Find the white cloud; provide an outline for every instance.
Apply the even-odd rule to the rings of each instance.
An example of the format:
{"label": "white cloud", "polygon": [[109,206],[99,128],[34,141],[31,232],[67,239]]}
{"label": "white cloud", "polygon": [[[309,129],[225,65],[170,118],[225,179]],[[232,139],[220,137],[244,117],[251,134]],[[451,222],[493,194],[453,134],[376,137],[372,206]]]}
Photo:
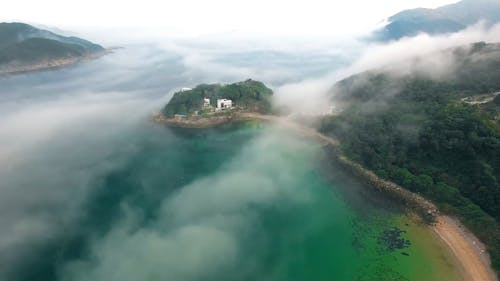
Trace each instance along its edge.
{"label": "white cloud", "polygon": [[[135,130],[147,125],[149,113],[164,102],[160,95],[149,96],[150,92],[155,92],[155,80],[150,77],[156,69],[150,67],[160,60],[166,60],[164,53],[156,51],[153,59],[147,59],[141,51],[124,51],[89,63],[67,68],[0,78],[2,93],[0,100],[0,167],[0,223],[2,227],[0,234],[0,263],[6,265],[0,268],[0,280],[8,280],[13,271],[42,246],[49,244],[60,237],[62,231],[70,232],[77,219],[82,216],[81,209],[88,195],[98,184],[99,178],[123,165],[126,160],[138,151],[133,138],[127,138]],[[158,75],[164,92],[177,84],[175,79]],[[178,64],[171,63],[168,68],[180,76],[183,68]]]}
{"label": "white cloud", "polygon": [[[365,47],[365,52],[353,66],[346,70],[344,75],[352,74],[370,69],[383,67],[408,61],[416,57],[422,57],[429,56],[438,51],[458,46],[462,46],[477,42],[484,41],[489,43],[500,42],[500,24],[488,28],[482,23],[478,23],[460,32],[444,35],[431,36],[427,34],[422,34],[414,37],[404,38],[396,42],[392,42],[388,44],[372,44]],[[428,57],[429,71],[436,70],[447,66],[432,65],[432,57]]]}
{"label": "white cloud", "polygon": [[327,37],[356,33],[362,33],[374,26],[382,19],[407,8],[422,7],[434,7],[457,1],[449,0],[409,0],[405,1],[389,0],[383,2],[360,0],[347,1],[299,0],[292,1],[284,0],[269,1],[265,0],[223,0],[205,1],[199,0],[165,1],[145,0],[141,1],[121,0],[102,1],[92,0],[76,3],[60,0],[35,1],[31,0],[7,0],[2,2],[2,20],[16,20],[34,22],[62,27],[135,27],[144,29],[147,33],[191,36],[237,31],[247,34],[272,34],[282,36],[302,36],[319,35]]}
{"label": "white cloud", "polygon": [[492,43],[500,42],[500,24],[488,28],[482,23],[478,23],[460,32],[444,35],[431,36],[427,34],[421,34],[415,37],[403,38],[398,41],[387,43],[371,43],[364,46],[359,46],[360,50],[359,58],[349,66],[335,70],[321,77],[311,78],[283,85],[277,88],[275,99],[277,105],[291,109],[295,113],[319,114],[327,111],[332,105],[330,100],[331,96],[330,90],[336,82],[355,74],[365,71],[384,68],[395,74],[402,75],[417,71],[436,79],[447,76],[453,72],[455,59],[450,53],[441,53],[440,51],[481,41]]}
{"label": "white cloud", "polygon": [[62,280],[76,281],[81,280],[151,280],[164,278],[187,281],[191,280],[210,279],[222,272],[236,272],[242,279],[246,279],[244,274],[250,272],[254,257],[244,250],[245,238],[252,237],[252,251],[256,251],[259,246],[263,229],[259,227],[258,208],[279,208],[290,203],[297,207],[304,205],[313,204],[313,191],[297,182],[297,174],[306,173],[302,169],[289,163],[289,153],[307,149],[307,142],[278,130],[268,129],[251,141],[230,161],[224,165],[216,172],[178,189],[176,193],[164,199],[160,210],[154,220],[141,228],[136,230],[137,214],[128,206],[124,206],[124,221],[115,225],[110,233],[94,241],[90,258],[67,263],[62,271]]}

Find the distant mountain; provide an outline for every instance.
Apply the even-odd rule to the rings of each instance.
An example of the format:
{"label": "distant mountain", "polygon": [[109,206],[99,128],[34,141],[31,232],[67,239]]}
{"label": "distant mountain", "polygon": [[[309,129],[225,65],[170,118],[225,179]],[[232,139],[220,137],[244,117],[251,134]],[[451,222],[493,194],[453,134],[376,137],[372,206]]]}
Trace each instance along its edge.
{"label": "distant mountain", "polygon": [[421,8],[403,11],[390,17],[387,25],[375,33],[375,40],[385,41],[396,40],[404,37],[416,35],[420,33],[437,34],[442,34],[460,31],[471,25],[483,20],[488,24],[494,24],[500,22],[500,0],[464,0],[457,3],[448,5],[435,9],[427,9]]}
{"label": "distant mountain", "polygon": [[96,55],[105,51],[103,47],[86,40],[76,37],[65,37],[46,30],[39,29],[30,25],[22,23],[0,23],[0,74],[42,69],[70,64],[84,58]]}

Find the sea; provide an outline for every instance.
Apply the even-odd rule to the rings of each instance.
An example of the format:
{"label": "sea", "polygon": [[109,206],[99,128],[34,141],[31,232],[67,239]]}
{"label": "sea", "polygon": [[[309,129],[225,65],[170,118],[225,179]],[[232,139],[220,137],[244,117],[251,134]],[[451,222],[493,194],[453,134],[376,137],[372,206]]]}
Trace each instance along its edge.
{"label": "sea", "polygon": [[[98,60],[62,69],[0,77],[0,221],[0,280],[72,280],[143,281],[152,280],[193,281],[197,280],[342,281],[424,281],[461,280],[456,262],[449,251],[430,229],[398,205],[344,171],[330,160],[323,144],[270,123],[258,121],[239,122],[206,129],[170,128],[150,121],[151,112],[159,111],[177,89],[202,83],[241,81],[250,73],[233,71],[244,62],[243,69],[277,58],[272,71],[284,59],[277,53],[232,54],[199,68],[191,68],[185,57],[153,45],[135,45],[115,52]],[[314,74],[333,63],[328,59],[316,59],[304,68]],[[211,71],[208,66],[230,64],[235,61],[230,71]],[[284,74],[267,83],[278,85],[291,79]],[[282,68],[298,69],[288,63]]]}

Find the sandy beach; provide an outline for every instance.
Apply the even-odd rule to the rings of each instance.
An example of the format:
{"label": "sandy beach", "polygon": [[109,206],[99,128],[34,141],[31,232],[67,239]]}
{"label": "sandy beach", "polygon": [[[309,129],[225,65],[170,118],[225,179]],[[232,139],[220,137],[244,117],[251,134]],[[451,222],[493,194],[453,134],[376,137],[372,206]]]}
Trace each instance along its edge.
{"label": "sandy beach", "polygon": [[483,244],[478,239],[456,220],[446,216],[437,216],[437,221],[432,227],[432,228],[448,247],[460,264],[460,269],[465,280],[476,281],[497,281],[495,274],[491,268],[490,261]]}

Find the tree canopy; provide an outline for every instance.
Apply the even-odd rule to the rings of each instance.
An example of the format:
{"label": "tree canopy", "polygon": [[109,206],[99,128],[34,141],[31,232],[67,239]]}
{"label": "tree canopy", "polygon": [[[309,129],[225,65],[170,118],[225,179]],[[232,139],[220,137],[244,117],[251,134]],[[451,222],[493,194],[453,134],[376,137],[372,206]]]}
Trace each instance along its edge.
{"label": "tree canopy", "polygon": [[469,104],[462,101],[463,97],[491,94],[500,91],[500,46],[480,43],[458,50],[447,50],[461,55],[455,59],[458,66],[450,77],[437,79],[416,73],[405,75],[394,75],[383,70],[368,72],[348,78],[334,86],[334,100],[344,105],[345,109],[340,115],[324,118],[321,124],[321,130],[338,138],[346,155],[384,178],[395,182],[410,190],[421,194],[435,201],[443,211],[459,216],[466,225],[487,244],[496,270],[500,269],[500,184],[500,107],[497,97],[486,103]]}
{"label": "tree canopy", "polygon": [[163,110],[163,114],[168,117],[172,117],[177,114],[190,115],[203,108],[204,98],[209,98],[212,106],[216,107],[217,99],[229,99],[233,101],[233,105],[246,110],[255,112],[268,113],[271,111],[271,99],[273,92],[261,82],[249,79],[245,81],[226,85],[218,84],[203,84],[198,86],[191,90],[176,92]]}

